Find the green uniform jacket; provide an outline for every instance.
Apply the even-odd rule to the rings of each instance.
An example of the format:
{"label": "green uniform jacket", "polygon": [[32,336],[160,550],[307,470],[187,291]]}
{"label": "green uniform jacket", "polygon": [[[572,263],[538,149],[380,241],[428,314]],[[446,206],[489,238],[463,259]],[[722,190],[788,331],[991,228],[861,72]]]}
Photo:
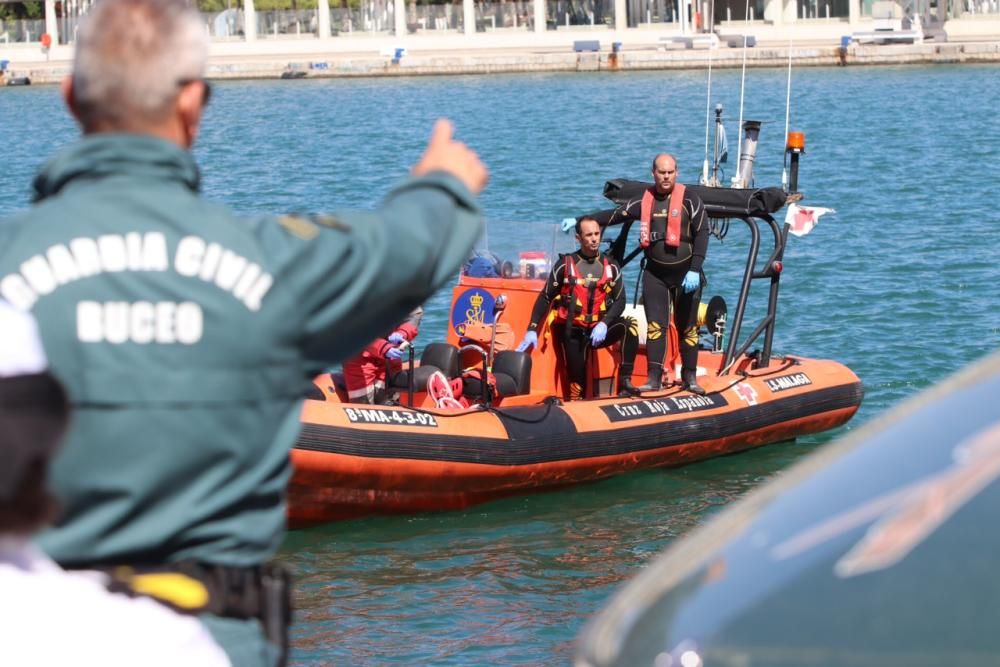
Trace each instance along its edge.
{"label": "green uniform jacket", "polygon": [[0,296],[37,317],[52,370],[65,384],[75,408],[69,436],[55,462],[51,481],[61,504],[60,524],[41,537],[41,546],[62,564],[163,562],[184,559],[239,566],[266,562],[278,548],[285,524],[284,490],[290,474],[289,451],[297,435],[300,400],[312,377],[390,328],[453,276],[481,231],[481,216],[472,194],[457,180],[443,173],[407,180],[394,189],[377,211],[346,211],[322,218],[240,217],[198,196],[199,172],[191,156],[171,143],[138,135],[92,135],[53,159],[35,181],[37,206],[0,224]]}

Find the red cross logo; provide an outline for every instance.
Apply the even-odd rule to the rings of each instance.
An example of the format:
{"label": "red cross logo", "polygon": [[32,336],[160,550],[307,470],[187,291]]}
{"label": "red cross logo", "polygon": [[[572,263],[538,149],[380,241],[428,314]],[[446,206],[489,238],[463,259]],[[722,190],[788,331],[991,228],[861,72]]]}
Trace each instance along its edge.
{"label": "red cross logo", "polygon": [[794,219],[792,226],[795,231],[806,231],[812,228],[816,223],[816,221],[813,209],[800,207],[795,211]]}
{"label": "red cross logo", "polygon": [[756,390],[752,386],[741,382],[734,386],[734,390],[737,395],[750,406],[757,405],[758,396]]}

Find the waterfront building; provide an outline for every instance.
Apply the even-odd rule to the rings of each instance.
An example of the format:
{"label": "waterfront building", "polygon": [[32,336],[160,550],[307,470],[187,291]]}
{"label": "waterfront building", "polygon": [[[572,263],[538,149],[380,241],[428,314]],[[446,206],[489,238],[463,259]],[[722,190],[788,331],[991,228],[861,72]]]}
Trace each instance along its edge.
{"label": "waterfront building", "polygon": [[[924,27],[963,23],[958,34],[998,34],[994,26],[1000,26],[1000,0],[704,0],[454,0],[448,3],[425,0],[296,0],[297,9],[281,10],[263,9],[276,4],[269,0],[233,0],[201,0],[201,8],[220,8],[203,12],[206,28],[215,43],[322,40],[324,44],[382,37],[396,38],[434,36],[441,48],[549,45],[564,43],[570,34],[575,39],[616,39],[627,43],[654,42],[664,37],[693,35],[714,30],[806,40],[827,39],[890,22],[910,23],[917,16]],[[53,48],[72,43],[77,24],[95,0],[44,0],[44,17],[0,20],[0,48],[15,43],[50,44]],[[277,45],[258,44],[260,50],[273,51]],[[294,50],[322,49],[301,44]],[[12,0],[0,0],[0,8],[10,4]]]}

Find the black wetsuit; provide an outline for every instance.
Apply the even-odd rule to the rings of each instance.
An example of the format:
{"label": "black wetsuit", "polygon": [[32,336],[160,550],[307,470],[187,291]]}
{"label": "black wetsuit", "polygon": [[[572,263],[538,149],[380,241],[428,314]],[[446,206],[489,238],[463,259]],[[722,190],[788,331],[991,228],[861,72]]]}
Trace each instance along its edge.
{"label": "black wetsuit", "polygon": [[[562,295],[567,261],[574,261],[578,275],[592,288],[601,279],[604,269],[600,254],[589,259],[577,251],[571,254],[562,256],[556,263],[548,277],[545,288],[540,292],[533,309],[528,331],[537,331],[550,309]],[[566,368],[570,384],[570,399],[583,397],[583,389],[586,379],[586,361],[592,327],[585,327],[568,321],[563,324],[552,324],[551,331],[554,341],[558,342],[556,348]],[[600,320],[608,327],[606,338],[598,347],[607,347],[623,339],[623,357],[633,363],[638,342],[635,320],[622,317],[626,302],[619,266],[612,259],[608,258],[613,270],[612,286],[605,302],[606,310]],[[631,364],[627,370],[631,375]],[[568,319],[574,318],[571,312]]]}
{"label": "black wetsuit", "polygon": [[[655,193],[650,226],[650,244],[644,251],[646,262],[643,278],[643,300],[647,322],[647,359],[651,367],[649,378],[655,377],[657,365],[661,371],[667,345],[666,337],[671,309],[671,290],[673,291],[672,308],[677,328],[683,369],[696,370],[698,338],[697,316],[704,279],[702,268],[707,251],[709,236],[709,227],[702,199],[689,188],[685,190],[679,246],[675,248],[664,244],[670,195]],[[639,221],[641,213],[641,195],[617,208],[606,225],[618,225],[630,219]],[[701,277],[698,289],[690,293],[685,293],[681,284],[687,271],[696,271]]]}

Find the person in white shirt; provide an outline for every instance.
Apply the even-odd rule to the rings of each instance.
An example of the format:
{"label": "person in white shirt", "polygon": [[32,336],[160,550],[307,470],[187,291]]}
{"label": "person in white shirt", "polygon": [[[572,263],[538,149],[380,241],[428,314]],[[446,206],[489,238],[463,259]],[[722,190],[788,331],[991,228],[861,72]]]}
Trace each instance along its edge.
{"label": "person in white shirt", "polygon": [[65,572],[31,543],[31,535],[55,517],[55,503],[44,486],[49,460],[60,441],[70,416],[64,390],[47,370],[46,358],[32,318],[0,300],[0,638],[0,665],[6,667],[64,665],[114,667],[152,666],[221,667],[231,663],[196,617],[183,615],[146,596],[110,592],[102,575]]}

